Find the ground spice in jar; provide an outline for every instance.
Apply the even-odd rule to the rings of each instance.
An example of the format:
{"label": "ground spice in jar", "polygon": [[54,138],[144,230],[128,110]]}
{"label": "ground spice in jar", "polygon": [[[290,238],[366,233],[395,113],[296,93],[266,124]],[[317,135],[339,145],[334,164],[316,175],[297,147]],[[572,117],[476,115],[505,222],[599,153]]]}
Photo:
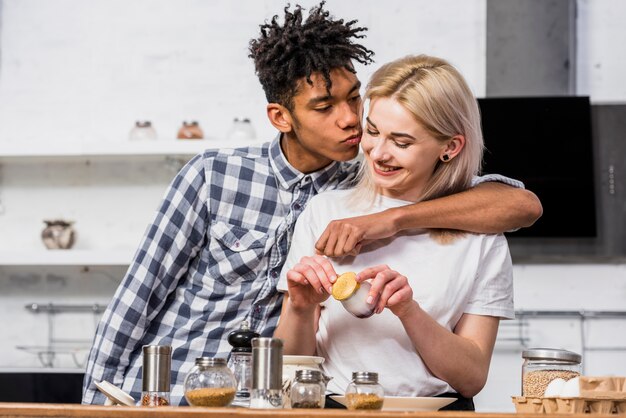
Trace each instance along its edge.
{"label": "ground spice in jar", "polygon": [[300,408],[321,408],[321,406],[319,402],[315,401],[303,401],[299,402],[291,403],[291,407],[295,409]]}
{"label": "ground spice in jar", "polygon": [[169,403],[167,399],[158,395],[159,394],[145,394],[142,398],[141,406],[169,406]]}
{"label": "ground spice in jar", "polygon": [[229,405],[234,399],[236,392],[236,388],[202,388],[191,390],[185,393],[185,397],[191,405],[196,406],[217,407]]}
{"label": "ground spice in jar", "polygon": [[528,372],[523,375],[523,386],[522,390],[524,396],[537,397],[542,397],[549,383],[558,378],[560,378],[566,381],[580,375],[579,372],[562,370],[537,370]]}
{"label": "ground spice in jar", "polygon": [[382,409],[384,399],[375,394],[368,394],[350,393],[346,395],[347,401],[347,405],[348,409],[365,410],[378,410]]}

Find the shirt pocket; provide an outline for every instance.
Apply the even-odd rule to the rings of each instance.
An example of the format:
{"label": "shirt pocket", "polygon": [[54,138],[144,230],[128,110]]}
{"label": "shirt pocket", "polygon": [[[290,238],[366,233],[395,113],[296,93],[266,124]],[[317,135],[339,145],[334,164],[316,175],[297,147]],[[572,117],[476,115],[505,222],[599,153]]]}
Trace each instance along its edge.
{"label": "shirt pocket", "polygon": [[267,264],[266,247],[268,236],[265,232],[252,229],[247,229],[219,221],[213,223],[210,228],[209,272],[213,278],[226,284],[232,284],[240,280],[247,281],[254,280]]}

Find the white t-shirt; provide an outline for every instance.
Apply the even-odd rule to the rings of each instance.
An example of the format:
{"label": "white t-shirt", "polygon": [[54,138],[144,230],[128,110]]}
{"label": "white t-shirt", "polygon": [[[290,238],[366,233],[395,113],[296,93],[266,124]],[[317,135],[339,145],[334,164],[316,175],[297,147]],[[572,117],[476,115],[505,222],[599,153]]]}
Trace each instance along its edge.
{"label": "white t-shirt", "polygon": [[[502,235],[465,234],[449,244],[443,245],[435,241],[424,231],[404,232],[390,239],[378,241],[362,249],[359,255],[331,261],[338,274],[349,271],[359,272],[367,267],[384,264],[407,277],[413,290],[414,298],[429,315],[448,330],[453,330],[463,313],[509,318],[514,318],[512,267],[507,241]],[[379,381],[388,395],[405,396],[431,396],[454,391],[448,384],[432,375],[416,351],[399,319],[388,309],[367,319],[358,319],[346,311],[340,302],[331,297],[323,303],[316,340],[316,353],[326,359],[323,365],[325,373],[333,377],[328,386],[329,392],[344,393],[354,371],[379,372]],[[321,193],[312,199],[297,221],[289,254],[278,285],[278,290],[287,291],[286,272],[304,256],[314,255],[314,244],[330,220],[376,212],[412,203],[384,197],[375,205],[367,210],[357,210],[346,201],[352,190],[337,190]]]}

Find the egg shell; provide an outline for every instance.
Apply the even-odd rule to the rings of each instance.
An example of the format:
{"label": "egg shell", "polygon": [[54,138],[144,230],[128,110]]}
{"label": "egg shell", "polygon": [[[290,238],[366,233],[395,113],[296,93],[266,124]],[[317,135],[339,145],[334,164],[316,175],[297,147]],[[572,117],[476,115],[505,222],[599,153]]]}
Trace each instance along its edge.
{"label": "egg shell", "polygon": [[560,378],[555,378],[557,379],[552,380],[547,386],[544,393],[544,397],[556,397],[560,396],[562,389],[566,382],[564,379]]}
{"label": "egg shell", "polygon": [[580,397],[579,378],[577,377],[566,381],[561,390],[560,397]]}

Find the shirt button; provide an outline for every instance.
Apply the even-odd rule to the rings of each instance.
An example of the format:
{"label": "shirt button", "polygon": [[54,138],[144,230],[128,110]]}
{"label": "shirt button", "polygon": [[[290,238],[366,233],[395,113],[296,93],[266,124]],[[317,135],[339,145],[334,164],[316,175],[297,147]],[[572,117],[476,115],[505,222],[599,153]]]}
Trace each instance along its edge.
{"label": "shirt button", "polygon": [[272,278],[276,278],[278,275],[278,274],[275,270],[271,272],[271,276]]}
{"label": "shirt button", "polygon": [[236,241],[234,245],[236,247],[234,248],[239,248],[240,246],[240,242],[238,241]]}
{"label": "shirt button", "polygon": [[293,207],[295,210],[299,210],[301,209],[301,205],[299,203],[295,203],[293,206]]}

